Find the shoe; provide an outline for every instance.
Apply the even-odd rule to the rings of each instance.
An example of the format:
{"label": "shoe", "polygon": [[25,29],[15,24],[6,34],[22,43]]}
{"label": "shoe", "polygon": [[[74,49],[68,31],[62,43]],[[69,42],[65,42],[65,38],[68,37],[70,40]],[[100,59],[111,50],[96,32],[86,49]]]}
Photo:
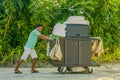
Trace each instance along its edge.
{"label": "shoe", "polygon": [[14,71],[15,74],[22,74],[22,72],[20,71]]}
{"label": "shoe", "polygon": [[31,73],[38,73],[40,71],[36,70],[32,70],[34,71],[31,71]]}

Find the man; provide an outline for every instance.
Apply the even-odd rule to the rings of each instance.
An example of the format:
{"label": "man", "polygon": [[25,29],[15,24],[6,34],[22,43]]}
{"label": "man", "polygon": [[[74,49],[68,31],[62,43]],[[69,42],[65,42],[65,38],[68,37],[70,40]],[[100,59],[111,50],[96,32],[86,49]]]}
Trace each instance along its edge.
{"label": "man", "polygon": [[23,61],[24,61],[28,58],[29,54],[32,58],[32,64],[31,73],[38,73],[38,70],[35,69],[35,65],[38,59],[38,57],[34,49],[35,46],[37,42],[37,39],[38,37],[45,40],[50,40],[50,38],[40,33],[39,31],[42,31],[42,27],[43,28],[41,24],[39,24],[35,27],[37,28],[33,30],[30,34],[27,42],[24,48],[24,52],[22,56],[21,55],[21,59],[19,60],[17,65],[14,71],[14,73],[18,73],[19,74],[23,72],[19,71],[19,68]]}

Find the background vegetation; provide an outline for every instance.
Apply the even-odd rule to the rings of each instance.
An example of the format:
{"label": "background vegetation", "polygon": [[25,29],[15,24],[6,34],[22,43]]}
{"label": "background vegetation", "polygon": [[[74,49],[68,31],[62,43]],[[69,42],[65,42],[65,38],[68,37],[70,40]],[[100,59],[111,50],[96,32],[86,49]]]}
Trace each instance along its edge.
{"label": "background vegetation", "polygon": [[[41,22],[44,26],[42,33],[48,36],[51,34],[52,29],[55,24],[59,22],[62,23],[70,16],[84,16],[90,23],[90,35],[94,37],[101,37],[103,41],[105,50],[104,54],[97,59],[97,60],[102,61],[118,61],[120,58],[120,37],[119,39],[120,33],[120,0],[0,0],[0,65],[7,65],[11,66],[16,64],[17,61],[20,57],[23,52],[23,48],[27,40],[29,33],[34,29],[36,24]],[[48,58],[46,56],[46,41],[39,39],[38,43],[35,48],[38,54],[39,58],[40,59],[38,63],[42,62],[46,62]]]}

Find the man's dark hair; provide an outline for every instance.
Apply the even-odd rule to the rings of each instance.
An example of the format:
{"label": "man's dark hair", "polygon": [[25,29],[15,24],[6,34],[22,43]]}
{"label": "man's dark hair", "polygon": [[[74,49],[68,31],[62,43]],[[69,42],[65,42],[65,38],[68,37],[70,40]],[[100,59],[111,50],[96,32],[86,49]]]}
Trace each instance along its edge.
{"label": "man's dark hair", "polygon": [[42,27],[44,25],[40,24],[37,24],[36,27]]}

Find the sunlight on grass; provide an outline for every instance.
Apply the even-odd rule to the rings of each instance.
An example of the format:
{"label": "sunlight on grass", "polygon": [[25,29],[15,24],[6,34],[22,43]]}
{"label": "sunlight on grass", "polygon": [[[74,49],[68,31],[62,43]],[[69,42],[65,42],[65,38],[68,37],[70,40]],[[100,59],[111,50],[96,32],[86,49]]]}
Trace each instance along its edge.
{"label": "sunlight on grass", "polygon": [[96,62],[103,63],[116,63],[120,62],[120,49],[117,50],[113,53],[108,53],[100,55],[97,59],[97,57],[92,57],[92,60]]}

